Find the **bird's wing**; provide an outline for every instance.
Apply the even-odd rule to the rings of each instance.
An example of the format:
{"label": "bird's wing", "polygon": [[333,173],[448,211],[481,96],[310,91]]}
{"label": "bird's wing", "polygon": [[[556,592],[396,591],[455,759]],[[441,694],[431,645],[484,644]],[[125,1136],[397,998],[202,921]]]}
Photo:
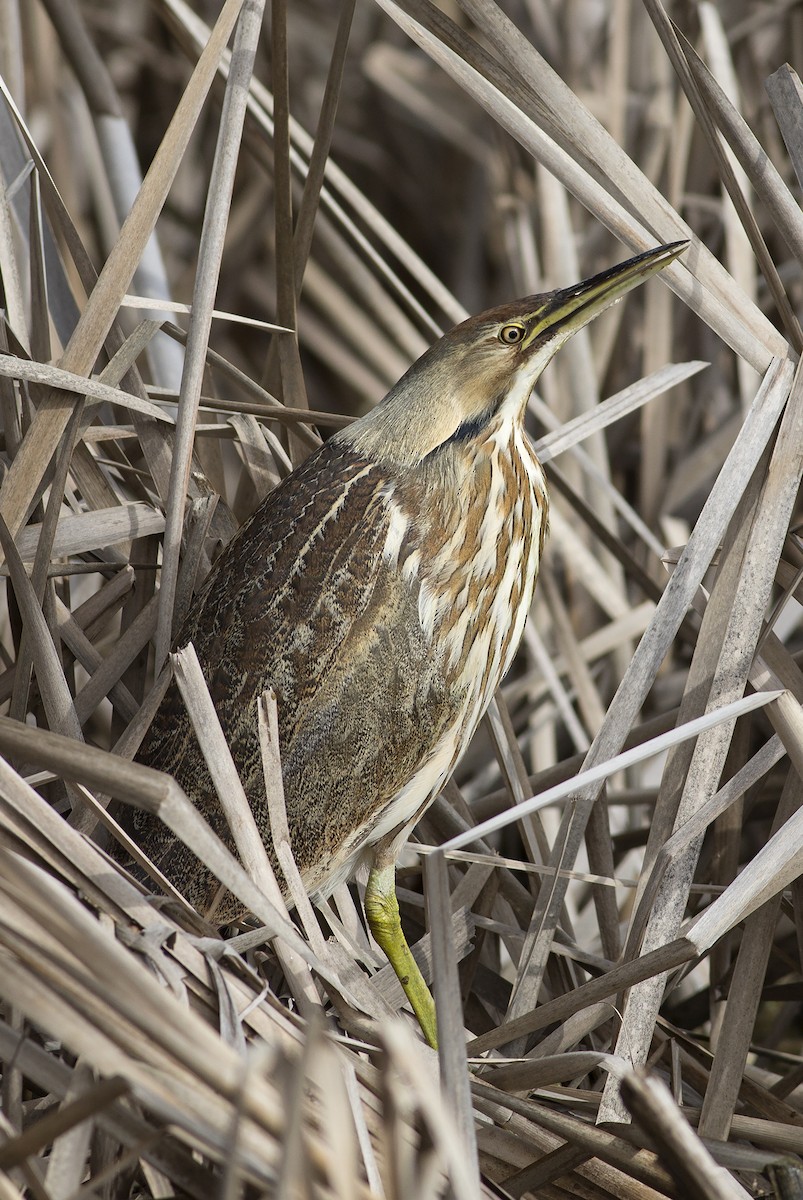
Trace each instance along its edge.
{"label": "bird's wing", "polygon": [[[370,507],[376,503],[380,480],[368,462],[327,444],[270,493],[219,557],[194,600],[176,641],[177,645],[194,644],[225,732],[234,737],[241,707],[263,689],[274,686],[285,709],[306,691],[313,693],[331,655],[362,606],[361,592],[370,590],[372,569],[382,547],[377,544],[380,531],[365,520]],[[176,688],[171,685],[139,754],[142,760],[166,770],[176,769],[184,758],[194,757],[194,748],[183,745],[186,714]],[[315,617],[315,647],[311,646],[308,622]]]}
{"label": "bird's wing", "polygon": [[[438,730],[450,720],[451,701],[418,621],[417,592],[383,555],[389,520],[382,492],[385,483],[378,469],[346,448],[327,444],[268,497],[220,558],[193,606],[178,642],[193,641],[260,829],[268,842],[269,826],[257,732],[256,697],[269,686],[277,692],[287,806],[296,856],[305,874],[336,840],[367,824],[417,769]],[[174,774],[219,831],[218,805],[180,699],[172,688],[158,712],[141,758]]]}
{"label": "bird's wing", "polygon": [[287,704],[293,692],[315,691],[329,659],[364,606],[380,561],[385,530],[380,497],[382,480],[376,468],[346,449],[327,444],[268,496],[220,558],[193,606],[179,639],[182,644],[192,639],[204,667],[212,695],[220,714],[235,714],[245,697],[270,684]]}

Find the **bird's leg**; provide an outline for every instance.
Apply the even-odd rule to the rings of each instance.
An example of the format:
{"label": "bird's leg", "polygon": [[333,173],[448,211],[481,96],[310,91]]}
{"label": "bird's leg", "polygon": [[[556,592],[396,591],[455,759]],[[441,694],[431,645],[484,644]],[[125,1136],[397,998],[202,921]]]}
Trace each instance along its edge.
{"label": "bird's leg", "polygon": [[378,847],[368,878],[365,895],[365,910],[368,923],[375,940],[387,957],[397,976],[418,1020],[426,1040],[432,1048],[437,1048],[437,1033],[435,1007],[430,990],[413,956],[402,929],[395,887],[395,855],[384,854]]}

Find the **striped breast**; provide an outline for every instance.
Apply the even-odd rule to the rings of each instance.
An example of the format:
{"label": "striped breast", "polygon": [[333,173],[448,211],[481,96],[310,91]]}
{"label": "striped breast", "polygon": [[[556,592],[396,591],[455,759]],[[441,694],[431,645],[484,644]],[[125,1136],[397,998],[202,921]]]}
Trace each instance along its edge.
{"label": "striped breast", "polygon": [[403,821],[408,824],[422,812],[449,778],[518,650],[532,598],[548,526],[548,496],[543,471],[530,441],[518,421],[490,424],[484,435],[464,444],[458,441],[429,465],[431,479],[404,480],[390,490],[387,500],[392,515],[385,553],[407,581],[417,580],[419,620],[453,692],[461,697],[448,728],[382,818],[376,835],[384,835]]}

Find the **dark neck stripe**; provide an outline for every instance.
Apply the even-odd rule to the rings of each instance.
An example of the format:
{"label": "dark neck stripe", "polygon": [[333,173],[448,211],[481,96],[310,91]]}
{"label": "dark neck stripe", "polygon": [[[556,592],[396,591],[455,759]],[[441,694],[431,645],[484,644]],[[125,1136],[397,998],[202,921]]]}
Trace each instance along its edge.
{"label": "dark neck stripe", "polygon": [[450,437],[433,449],[426,458],[430,458],[449,446],[456,444],[463,444],[474,439],[480,435],[499,410],[502,402],[501,397],[496,400],[485,410],[477,416],[463,422],[457,427]]}

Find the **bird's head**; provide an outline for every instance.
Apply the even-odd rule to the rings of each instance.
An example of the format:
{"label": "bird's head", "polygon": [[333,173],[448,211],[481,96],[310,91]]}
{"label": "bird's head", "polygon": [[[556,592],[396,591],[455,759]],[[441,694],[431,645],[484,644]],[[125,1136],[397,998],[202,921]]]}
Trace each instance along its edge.
{"label": "bird's head", "polygon": [[628,260],[574,286],[526,298],[488,310],[459,324],[428,349],[411,367],[374,410],[335,436],[366,456],[399,466],[414,466],[447,442],[479,436],[490,421],[504,415],[520,421],[536,381],[558,349],[576,332],[633,288],[672,262],[689,244],[684,241],[658,247]]}

